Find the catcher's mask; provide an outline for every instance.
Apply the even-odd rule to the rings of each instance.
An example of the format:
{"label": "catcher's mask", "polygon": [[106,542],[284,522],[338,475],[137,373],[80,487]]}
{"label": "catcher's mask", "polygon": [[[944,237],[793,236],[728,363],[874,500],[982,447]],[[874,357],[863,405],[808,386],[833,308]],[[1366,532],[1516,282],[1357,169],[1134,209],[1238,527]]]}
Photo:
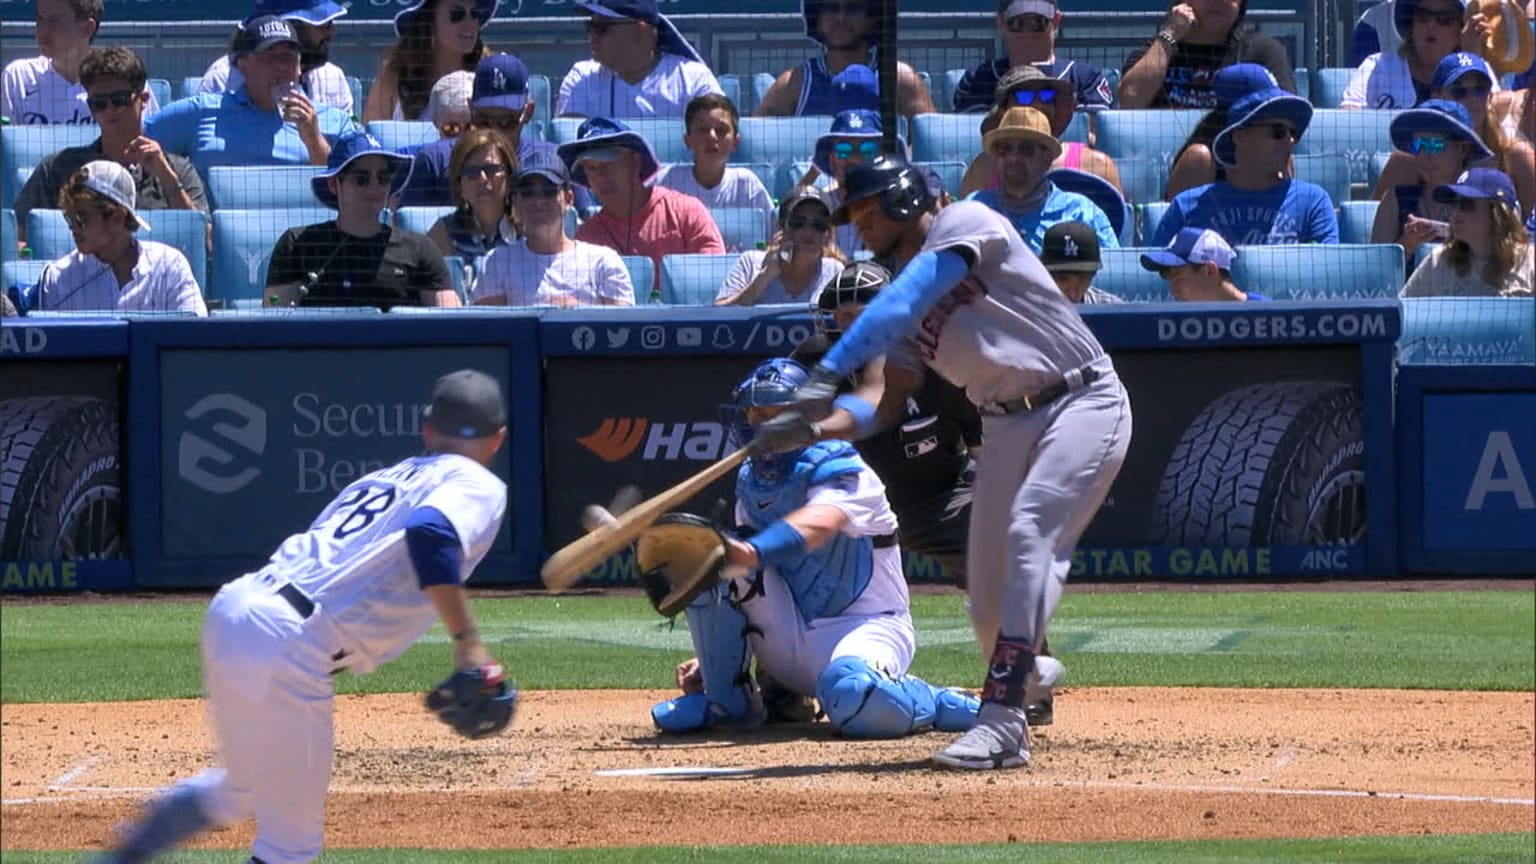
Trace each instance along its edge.
{"label": "catcher's mask", "polygon": [[[732,390],[729,402],[721,407],[722,417],[736,447],[746,446],[753,439],[753,429],[747,419],[746,408],[787,406],[793,403],[795,391],[809,380],[810,372],[801,364],[788,358],[775,358],[763,362]],[[799,450],[770,454],[762,454],[751,456],[750,469],[758,479],[768,482],[776,482],[799,455]]]}
{"label": "catcher's mask", "polygon": [[834,343],[843,333],[833,313],[840,307],[847,305],[867,305],[892,279],[890,272],[884,267],[874,261],[858,261],[849,264],[821,291],[811,306],[811,316],[817,331]]}

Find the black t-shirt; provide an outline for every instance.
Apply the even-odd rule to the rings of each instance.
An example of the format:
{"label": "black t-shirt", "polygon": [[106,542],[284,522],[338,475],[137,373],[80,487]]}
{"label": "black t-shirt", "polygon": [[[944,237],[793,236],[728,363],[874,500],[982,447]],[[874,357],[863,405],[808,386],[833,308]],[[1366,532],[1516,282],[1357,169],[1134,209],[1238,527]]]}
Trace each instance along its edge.
{"label": "black t-shirt", "polygon": [[309,306],[370,306],[386,309],[396,305],[421,305],[421,291],[450,291],[453,286],[442,255],[426,236],[385,226],[373,236],[364,238],[344,232],[332,221],[287,230],[278,241],[271,256],[267,286],[304,282],[310,272],[317,277],[298,304]]}
{"label": "black t-shirt", "polygon": [[[1293,70],[1283,46],[1272,38],[1247,30],[1238,30],[1226,45],[1198,45],[1178,43],[1168,64],[1163,84],[1148,107],[1206,109],[1215,107],[1214,76],[1219,69],[1237,63],[1255,63],[1265,66],[1275,77],[1280,87],[1292,93],[1296,92]],[[1122,75],[1129,72],[1151,47],[1153,39],[1129,55],[1123,67]]]}

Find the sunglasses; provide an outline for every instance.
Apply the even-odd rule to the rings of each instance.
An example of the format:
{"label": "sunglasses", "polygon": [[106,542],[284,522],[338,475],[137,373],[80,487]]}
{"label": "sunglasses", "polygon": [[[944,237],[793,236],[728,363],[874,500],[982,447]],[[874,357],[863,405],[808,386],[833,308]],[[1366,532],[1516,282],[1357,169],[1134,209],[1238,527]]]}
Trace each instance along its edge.
{"label": "sunglasses", "polygon": [[589,34],[600,36],[606,35],[610,30],[631,25],[639,22],[632,20],[601,20],[593,18],[586,21],[586,29]]}
{"label": "sunglasses", "polygon": [[827,232],[831,226],[829,220],[825,218],[817,218],[793,217],[785,221],[785,227],[791,231],[799,230],[806,227],[810,227],[817,232]]}
{"label": "sunglasses", "polygon": [[506,166],[498,164],[468,165],[462,167],[459,173],[461,178],[473,180],[492,179],[503,176],[506,172]]}
{"label": "sunglasses", "polygon": [[1465,214],[1470,214],[1476,212],[1478,208],[1479,201],[1487,199],[1480,199],[1458,198],[1450,205],[1456,210]]}
{"label": "sunglasses", "polygon": [[833,152],[836,158],[846,160],[857,158],[864,159],[873,159],[879,154],[879,143],[875,141],[863,141],[855,143],[848,141],[838,141],[833,144]]}
{"label": "sunglasses", "polygon": [[1445,150],[1449,145],[1449,140],[1442,136],[1427,136],[1411,139],[1410,151],[1415,155],[1435,155]]}
{"label": "sunglasses", "polygon": [[396,173],[390,170],[376,172],[358,171],[347,172],[347,176],[355,188],[365,188],[372,184],[387,188],[391,186]]}
{"label": "sunglasses", "polygon": [[1024,14],[1008,18],[1005,25],[1010,33],[1040,33],[1046,31],[1051,24],[1051,20],[1042,15],[1034,14]]}
{"label": "sunglasses", "polygon": [[992,150],[995,157],[1006,157],[1016,155],[1026,158],[1032,158],[1049,152],[1047,147],[1035,142],[1004,141],[993,145]]}
{"label": "sunglasses", "polygon": [[820,7],[820,12],[832,17],[862,18],[866,16],[868,9],[864,3],[843,3],[841,4],[825,4]]}
{"label": "sunglasses", "polygon": [[518,129],[521,123],[521,116],[512,112],[511,114],[499,115],[472,114],[470,125],[477,128],[510,131]]}
{"label": "sunglasses", "polygon": [[138,94],[131,90],[120,90],[109,93],[88,96],[87,103],[91,111],[101,111],[110,106],[115,107],[127,107],[136,101]]}
{"label": "sunglasses", "polygon": [[1277,141],[1288,140],[1293,142],[1299,140],[1301,133],[1296,129],[1286,124],[1278,123],[1270,123],[1266,124],[1255,124],[1250,128],[1259,129],[1267,129],[1269,139]]}
{"label": "sunglasses", "polygon": [[1434,23],[1441,26],[1459,26],[1463,21],[1463,17],[1460,12],[1449,10],[1440,11],[1417,8],[1414,12],[1414,20]]}
{"label": "sunglasses", "polygon": [[1038,103],[1044,105],[1054,105],[1056,98],[1056,91],[1053,87],[1043,89],[1021,89],[1013,91],[1013,99],[1016,105],[1029,106]]}
{"label": "sunglasses", "polygon": [[1487,86],[1474,86],[1452,85],[1448,91],[1454,100],[1461,100],[1470,96],[1482,99],[1487,98],[1491,92],[1491,88]]}
{"label": "sunglasses", "polygon": [[459,24],[471,16],[483,27],[489,19],[489,13],[485,10],[477,8],[473,9],[463,6],[455,6],[449,9],[448,19],[451,24]]}
{"label": "sunglasses", "polygon": [[514,190],[516,197],[530,199],[555,199],[562,189],[557,186],[547,183],[520,184]]}

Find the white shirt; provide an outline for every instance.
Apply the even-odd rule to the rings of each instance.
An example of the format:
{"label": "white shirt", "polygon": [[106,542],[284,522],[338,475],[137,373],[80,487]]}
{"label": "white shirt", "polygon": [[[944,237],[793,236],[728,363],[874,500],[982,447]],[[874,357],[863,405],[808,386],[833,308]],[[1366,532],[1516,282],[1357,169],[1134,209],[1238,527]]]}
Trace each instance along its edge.
{"label": "white shirt", "polygon": [[672,54],[662,54],[655,68],[637,85],[630,85],[593,59],[576,62],[561,83],[555,111],[556,116],[606,117],[620,119],[642,117],[684,118],[686,106],[694,97],[709,93],[724,94],[708,65]]}
{"label": "white shirt", "polygon": [[719,184],[706,190],[695,177],[692,164],[677,163],[664,166],[658,176],[655,184],[698,198],[711,212],[722,209],[755,209],[764,211],[767,225],[777,216],[771,196],[759,177],[751,170],[738,166],[727,166]]}
{"label": "white shirt", "polygon": [[1536,264],[1531,243],[1524,243],[1518,251],[1514,266],[1497,285],[1484,281],[1483,274],[1486,260],[1473,258],[1465,274],[1458,273],[1446,253],[1447,246],[1442,245],[1432,250],[1429,256],[1410,275],[1400,293],[1400,297],[1494,297],[1507,296],[1529,296],[1536,287]]}
{"label": "white shirt", "polygon": [[[332,105],[349,115],[353,115],[353,96],[343,71],[334,64],[328,62],[308,73],[307,92],[313,102]],[[220,56],[208,67],[197,88],[198,93],[222,93],[240,90],[244,83],[243,73],[230,63],[228,54]]]}
{"label": "white shirt", "polygon": [[[1409,65],[1396,51],[1389,53],[1383,52],[1371,55],[1357,67],[1344,91],[1340,104],[1341,108],[1400,109],[1412,108],[1418,101]],[[1499,82],[1494,80],[1491,89],[1496,92],[1500,90]]]}
{"label": "white shirt", "polygon": [[[49,58],[41,56],[13,61],[0,74],[0,114],[10,118],[11,125],[72,124],[96,124],[87,104],[87,94],[82,84],[68,82],[54,69]],[[151,90],[146,116],[160,107]]]}
{"label": "white shirt", "polygon": [[610,248],[575,240],[575,249],[559,254],[540,254],[529,249],[525,238],[511,244],[496,247],[485,260],[482,272],[473,287],[472,300],[504,296],[508,306],[586,305],[603,304],[633,306],[636,299],[628,270],[619,254]]}
{"label": "white shirt", "polygon": [[206,317],[207,311],[201,292],[186,258],[179,249],[154,241],[138,240],[139,255],[128,283],[120,286],[110,266],[95,257],[74,251],[52,262],[45,268],[39,280],[40,308],[46,310],[160,311],[183,311]]}
{"label": "white shirt", "polygon": [[[807,293],[792,297],[781,278],[776,278],[765,287],[755,305],[802,303],[807,304],[815,302],[824,287],[840,273],[844,265],[835,258],[823,255],[820,264],[820,272]],[[717,301],[722,301],[738,294],[747,287],[762,269],[767,252],[760,250],[749,250],[742,253],[724,279],[717,295]]]}

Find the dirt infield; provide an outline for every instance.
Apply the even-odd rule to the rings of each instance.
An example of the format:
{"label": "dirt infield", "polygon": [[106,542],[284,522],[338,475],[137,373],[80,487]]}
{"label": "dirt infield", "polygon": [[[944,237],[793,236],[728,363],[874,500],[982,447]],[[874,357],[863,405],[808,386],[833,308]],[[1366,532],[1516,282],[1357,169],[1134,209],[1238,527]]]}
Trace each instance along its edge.
{"label": "dirt infield", "polygon": [[[831,737],[825,725],[785,727],[727,737],[656,738],[649,727],[648,706],[664,693],[631,691],[528,692],[512,731],[488,742],[460,742],[428,716],[412,696],[349,696],[337,700],[337,753],[326,839],[335,847],[562,847],[686,844],[917,843],[1323,836],[1530,831],[1533,817],[1536,694],[1419,691],[1070,688],[1058,698],[1058,725],[1034,733],[1035,764],[1028,770],[979,774],[932,771],[925,760],[949,738],[935,733],[892,742],[855,742]],[[98,848],[148,791],[210,764],[210,742],[198,701],[0,706],[0,751],[3,755],[3,850]],[[250,842],[249,825],[205,836],[204,847],[238,847]],[[637,776],[633,771],[688,768],[729,772],[694,776]]]}

